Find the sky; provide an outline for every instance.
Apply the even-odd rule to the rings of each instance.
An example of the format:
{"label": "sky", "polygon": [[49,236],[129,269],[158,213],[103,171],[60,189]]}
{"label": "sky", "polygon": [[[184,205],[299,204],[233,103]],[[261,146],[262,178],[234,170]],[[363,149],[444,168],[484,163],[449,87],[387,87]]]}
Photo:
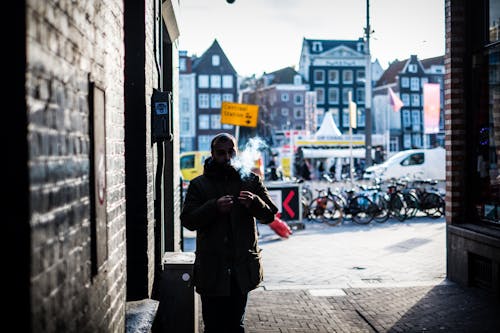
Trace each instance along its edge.
{"label": "sky", "polygon": [[[233,4],[229,4],[224,0],[179,0],[179,49],[187,51],[189,55],[201,56],[216,38],[238,75],[249,76],[253,74],[257,76],[290,66],[298,68],[303,38],[312,39],[337,39],[356,40],[364,35],[366,24],[366,0],[235,0]],[[370,49],[373,62],[376,58],[385,70],[391,61],[407,59],[414,53],[421,59],[444,55],[445,49],[444,0],[369,0],[371,34],[370,39]]]}

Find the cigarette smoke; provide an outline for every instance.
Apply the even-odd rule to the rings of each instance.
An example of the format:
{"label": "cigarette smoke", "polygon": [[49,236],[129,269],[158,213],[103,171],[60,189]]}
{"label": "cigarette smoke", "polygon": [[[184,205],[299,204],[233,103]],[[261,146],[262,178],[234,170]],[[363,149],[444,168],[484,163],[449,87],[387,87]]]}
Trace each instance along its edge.
{"label": "cigarette smoke", "polygon": [[248,177],[255,165],[256,160],[261,157],[261,152],[268,147],[264,140],[258,137],[253,137],[255,138],[250,138],[246,144],[244,149],[239,152],[231,161],[232,166],[239,172],[241,177],[244,178]]}

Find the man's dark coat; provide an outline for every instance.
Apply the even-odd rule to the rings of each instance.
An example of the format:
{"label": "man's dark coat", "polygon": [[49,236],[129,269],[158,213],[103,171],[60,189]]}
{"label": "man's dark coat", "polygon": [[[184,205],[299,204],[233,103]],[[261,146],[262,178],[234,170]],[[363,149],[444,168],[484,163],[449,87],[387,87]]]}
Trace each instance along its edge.
{"label": "man's dark coat", "polygon": [[[223,168],[210,158],[205,161],[204,174],[190,181],[181,215],[182,225],[188,229],[197,232],[196,243],[196,255],[193,280],[198,293],[203,295],[220,296],[230,295],[230,274],[234,274],[241,290],[245,293],[256,288],[261,282],[263,277],[262,273],[261,252],[258,246],[256,219],[263,223],[273,222],[275,214],[278,210],[272,201],[267,190],[258,176],[254,172],[242,177],[234,168]],[[230,213],[224,214],[217,211],[216,200],[225,195],[233,195],[235,202]],[[248,209],[237,201],[240,190],[248,190],[256,195],[251,205]]]}

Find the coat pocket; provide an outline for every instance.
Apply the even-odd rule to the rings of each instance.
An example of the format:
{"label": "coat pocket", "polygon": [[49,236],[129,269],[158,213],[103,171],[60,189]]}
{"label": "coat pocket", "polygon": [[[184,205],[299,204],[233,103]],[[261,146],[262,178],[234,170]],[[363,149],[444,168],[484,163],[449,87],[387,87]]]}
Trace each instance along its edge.
{"label": "coat pocket", "polygon": [[258,252],[250,251],[248,252],[244,261],[240,263],[238,269],[238,273],[239,283],[242,291],[247,292],[254,289],[262,282],[263,278],[263,272],[261,260],[261,250],[257,251]]}

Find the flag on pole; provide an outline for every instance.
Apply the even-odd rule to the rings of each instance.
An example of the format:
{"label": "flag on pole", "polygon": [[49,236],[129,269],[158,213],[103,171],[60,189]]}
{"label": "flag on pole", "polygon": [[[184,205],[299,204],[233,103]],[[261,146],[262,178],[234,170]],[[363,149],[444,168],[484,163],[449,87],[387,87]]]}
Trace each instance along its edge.
{"label": "flag on pole", "polygon": [[349,104],[350,125],[351,128],[357,128],[357,104],[351,101]]}
{"label": "flag on pole", "polygon": [[423,87],[424,113],[424,133],[426,134],[439,133],[440,109],[440,85],[436,83],[425,83]]}
{"label": "flag on pole", "polygon": [[389,98],[390,104],[395,112],[398,112],[404,105],[404,104],[401,100],[393,91],[391,87],[388,88],[389,94]]}

